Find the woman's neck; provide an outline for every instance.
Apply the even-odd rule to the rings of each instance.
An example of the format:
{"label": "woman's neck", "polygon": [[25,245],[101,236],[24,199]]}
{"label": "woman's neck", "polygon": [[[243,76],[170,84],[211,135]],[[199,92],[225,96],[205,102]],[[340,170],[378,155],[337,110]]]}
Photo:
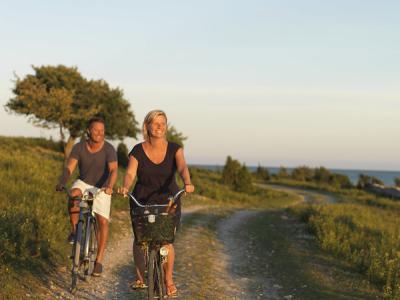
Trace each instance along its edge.
{"label": "woman's neck", "polygon": [[154,138],[150,137],[148,141],[148,143],[151,147],[155,147],[164,146],[167,142],[168,141],[164,138]]}

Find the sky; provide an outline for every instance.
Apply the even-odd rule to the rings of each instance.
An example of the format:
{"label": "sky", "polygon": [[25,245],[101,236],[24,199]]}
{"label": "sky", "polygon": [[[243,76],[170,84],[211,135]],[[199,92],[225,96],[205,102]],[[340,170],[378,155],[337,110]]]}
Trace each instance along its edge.
{"label": "sky", "polygon": [[[233,0],[173,1],[0,1],[0,136],[37,136],[59,138],[57,131],[34,127],[26,118],[5,112],[4,106],[12,96],[14,73],[21,78],[33,72],[31,66],[56,65],[76,66],[85,78],[106,80],[111,86],[122,88],[140,125],[148,111],[157,108],[165,111],[171,124],[188,137],[185,146],[186,160],[192,164],[224,164],[227,154],[247,165],[280,166],[324,166],[330,168],[359,169],[400,170],[400,141],[399,137],[400,117],[400,1],[310,1],[237,1]],[[129,148],[141,140],[141,136],[136,140],[125,140]]]}

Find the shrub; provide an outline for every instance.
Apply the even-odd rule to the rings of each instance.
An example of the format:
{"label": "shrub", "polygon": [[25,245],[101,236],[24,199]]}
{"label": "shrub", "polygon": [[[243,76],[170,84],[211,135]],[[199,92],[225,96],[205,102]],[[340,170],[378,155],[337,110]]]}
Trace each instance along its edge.
{"label": "shrub", "polygon": [[122,142],[118,144],[117,150],[118,164],[123,167],[126,168],[128,165],[129,159],[128,154],[128,150],[127,146],[123,143]]}

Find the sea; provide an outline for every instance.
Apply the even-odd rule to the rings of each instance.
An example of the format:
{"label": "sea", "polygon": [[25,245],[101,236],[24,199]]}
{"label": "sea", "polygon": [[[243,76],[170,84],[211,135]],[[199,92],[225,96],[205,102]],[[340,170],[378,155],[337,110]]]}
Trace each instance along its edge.
{"label": "sea", "polygon": [[[342,174],[348,176],[352,183],[354,184],[358,183],[359,175],[362,174],[375,177],[379,179],[387,186],[394,186],[394,180],[396,177],[400,177],[400,171],[389,171],[367,170],[343,169],[328,169],[332,173],[337,173]],[[197,164],[195,165],[191,165],[189,166],[200,168],[217,171],[222,171],[223,166],[219,165],[205,165]],[[264,167],[267,168],[270,174],[275,174],[279,171],[280,167]],[[257,168],[257,166],[248,166],[249,171],[254,172]],[[290,172],[295,168],[286,167],[287,171]]]}

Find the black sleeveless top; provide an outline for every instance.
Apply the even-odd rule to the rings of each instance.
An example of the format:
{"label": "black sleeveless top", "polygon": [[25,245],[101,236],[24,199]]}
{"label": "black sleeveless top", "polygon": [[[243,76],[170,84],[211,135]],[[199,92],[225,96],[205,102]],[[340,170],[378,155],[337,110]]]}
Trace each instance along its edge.
{"label": "black sleeveless top", "polygon": [[175,174],[177,169],[175,155],[178,150],[181,146],[175,143],[169,142],[168,141],[166,154],[164,159],[159,165],[152,162],[145,153],[143,148],[142,143],[135,145],[129,154],[136,158],[138,162],[137,175],[137,180],[133,192],[134,197],[140,202],[144,204],[168,204],[168,197],[176,194],[179,189],[175,180]]}

